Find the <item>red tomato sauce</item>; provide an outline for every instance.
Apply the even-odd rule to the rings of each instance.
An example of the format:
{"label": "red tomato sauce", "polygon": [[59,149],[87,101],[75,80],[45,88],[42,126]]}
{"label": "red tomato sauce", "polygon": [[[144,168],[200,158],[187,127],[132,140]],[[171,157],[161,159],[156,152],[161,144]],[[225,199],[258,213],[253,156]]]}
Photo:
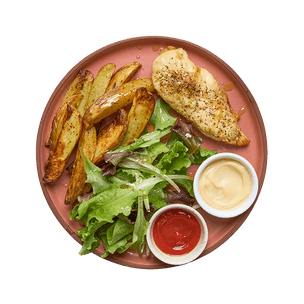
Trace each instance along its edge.
{"label": "red tomato sauce", "polygon": [[153,235],[154,241],[157,247],[163,252],[170,255],[183,255],[188,253],[194,249],[198,243],[201,235],[201,228],[199,223],[195,216],[188,212],[184,210],[176,208],[177,209],[172,209],[162,213],[156,220],[154,224],[153,231]]}

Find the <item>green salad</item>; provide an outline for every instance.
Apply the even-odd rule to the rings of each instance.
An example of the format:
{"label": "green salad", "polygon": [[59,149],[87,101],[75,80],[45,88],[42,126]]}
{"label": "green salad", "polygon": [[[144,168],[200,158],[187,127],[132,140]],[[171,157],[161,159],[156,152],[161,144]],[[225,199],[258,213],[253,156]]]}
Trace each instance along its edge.
{"label": "green salad", "polygon": [[[80,202],[72,210],[70,214],[70,220],[74,219],[81,222],[84,228],[77,232],[83,243],[80,254],[84,255],[93,251],[102,242],[106,251],[101,257],[105,257],[116,252],[122,253],[128,249],[134,250],[141,254],[146,246],[146,233],[149,221],[154,212],[176,199],[194,202],[193,181],[188,175],[188,168],[193,164],[197,165],[216,153],[216,150],[209,150],[201,148],[201,139],[193,134],[191,125],[180,121],[176,124],[176,119],[169,114],[171,108],[160,99],[157,99],[149,124],[154,126],[154,132],[145,131],[132,145],[118,148],[105,154],[105,164],[101,169],[88,160],[81,150],[87,177],[86,182],[91,184],[93,191],[87,201],[80,197]],[[169,134],[171,135],[167,143],[162,142],[161,138]]]}

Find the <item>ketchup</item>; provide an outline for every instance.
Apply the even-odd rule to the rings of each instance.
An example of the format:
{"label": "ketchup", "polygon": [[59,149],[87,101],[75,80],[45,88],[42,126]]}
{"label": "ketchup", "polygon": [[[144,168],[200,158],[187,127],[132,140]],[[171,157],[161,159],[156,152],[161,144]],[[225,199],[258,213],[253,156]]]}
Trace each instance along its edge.
{"label": "ketchup", "polygon": [[201,228],[199,223],[195,216],[189,212],[181,209],[175,208],[177,209],[171,209],[164,212],[157,218],[154,224],[153,231],[153,235],[154,241],[156,245],[160,250],[166,254],[171,255],[184,255],[188,253],[194,249],[198,243],[200,239],[201,232]]}

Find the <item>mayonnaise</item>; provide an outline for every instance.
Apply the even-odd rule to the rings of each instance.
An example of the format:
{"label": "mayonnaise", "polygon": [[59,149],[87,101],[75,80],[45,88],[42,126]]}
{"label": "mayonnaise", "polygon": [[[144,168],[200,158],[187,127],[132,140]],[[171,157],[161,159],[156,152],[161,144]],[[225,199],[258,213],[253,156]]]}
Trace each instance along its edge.
{"label": "mayonnaise", "polygon": [[215,161],[208,165],[201,174],[198,183],[199,191],[204,201],[213,208],[220,210],[234,210],[245,202],[251,191],[252,187],[252,180],[248,169],[241,163],[235,160],[229,159],[228,158]]}

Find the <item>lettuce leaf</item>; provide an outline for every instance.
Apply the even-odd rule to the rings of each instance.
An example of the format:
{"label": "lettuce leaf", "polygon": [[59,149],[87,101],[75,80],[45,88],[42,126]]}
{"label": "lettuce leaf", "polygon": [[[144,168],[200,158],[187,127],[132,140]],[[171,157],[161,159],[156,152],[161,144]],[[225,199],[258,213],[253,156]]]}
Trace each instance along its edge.
{"label": "lettuce leaf", "polygon": [[[188,171],[186,168],[182,168],[179,172],[180,176],[180,178],[175,179],[175,182],[180,186],[187,190],[192,197],[195,197],[193,187],[193,179],[189,177],[188,179],[183,178],[184,176],[188,176]],[[171,176],[169,175],[168,175],[169,177]],[[177,176],[176,174],[175,176]]]}
{"label": "lettuce leaf", "polygon": [[154,125],[155,130],[163,130],[169,127],[175,126],[174,125],[177,118],[172,117],[169,113],[171,109],[170,106],[163,102],[161,98],[156,100],[154,111],[150,119],[149,123],[153,125]]}
{"label": "lettuce leaf", "polygon": [[160,142],[160,139],[171,132],[171,128],[169,126],[168,128],[161,130],[156,130],[150,133],[147,133],[143,135],[137,139],[134,140],[136,141],[132,144],[127,146],[121,146],[119,147],[115,150],[107,152],[105,156],[108,154],[116,153],[124,151],[134,151],[138,149],[148,147],[156,143]]}
{"label": "lettuce leaf", "polygon": [[84,164],[84,168],[87,175],[87,178],[86,183],[90,183],[92,186],[94,195],[103,189],[107,188],[112,185],[111,184],[102,174],[102,170],[90,161],[87,158],[83,152],[83,151],[80,147],[80,151],[83,159]]}
{"label": "lettuce leaf", "polygon": [[153,162],[160,154],[165,153],[169,151],[169,149],[166,144],[159,142],[152,144],[148,147],[145,147],[132,152],[131,150],[125,151],[115,152],[115,151],[107,153],[105,156],[105,161],[106,163],[110,163],[116,166],[123,160],[127,157],[131,157],[135,155],[139,159],[144,162],[150,164],[154,163]]}
{"label": "lettuce leaf", "polygon": [[[80,221],[85,227],[77,232],[83,243],[80,253],[82,255],[91,252],[100,245],[100,239],[105,249],[104,257],[115,252],[121,253],[130,248],[142,254],[144,248],[146,231],[149,224],[148,220],[155,211],[167,204],[165,196],[165,188],[169,183],[179,191],[181,186],[194,198],[193,181],[189,176],[187,168],[192,164],[199,164],[212,155],[217,151],[204,149],[200,145],[201,141],[192,136],[191,129],[188,125],[178,125],[177,129],[170,129],[175,125],[176,119],[169,114],[170,107],[160,99],[158,99],[150,123],[154,125],[154,131],[150,133],[145,133],[132,144],[109,152],[105,154],[106,166],[112,166],[115,170],[105,178],[101,169],[88,160],[81,149],[87,178],[86,182],[92,185],[94,196],[87,200],[75,206],[70,213],[70,218]],[[128,218],[132,209],[137,207],[137,214],[134,226]],[[164,136],[169,134],[172,130],[174,131],[167,145],[159,141]],[[155,208],[146,218],[144,208],[149,211],[151,203]],[[135,214],[133,209],[132,214]]]}
{"label": "lettuce leaf", "polygon": [[217,150],[211,150],[205,149],[201,147],[199,147],[199,151],[197,153],[193,154],[191,158],[190,159],[193,165],[199,165],[204,161],[211,156],[215,155],[217,152]]}
{"label": "lettuce leaf", "polygon": [[97,233],[98,237],[102,240],[105,251],[101,257],[106,257],[110,254],[112,254],[116,251],[121,253],[128,249],[132,245],[128,241],[132,239],[132,232],[134,227],[131,223],[127,221],[127,218],[123,219],[118,217],[114,223],[109,225],[106,229],[100,229]]}
{"label": "lettuce leaf", "polygon": [[86,226],[77,233],[83,242],[83,247],[80,254],[85,254],[94,250],[99,244],[99,240],[95,235],[98,229],[107,223],[114,222],[113,218],[121,214],[128,216],[131,212],[131,208],[135,200],[140,196],[148,196],[150,190],[158,183],[164,180],[161,178],[154,177],[143,180],[130,184],[115,186],[113,186],[109,189],[103,190],[90,199],[74,207],[70,215],[70,219],[74,218],[82,222]]}
{"label": "lettuce leaf", "polygon": [[78,220],[86,219],[87,225],[92,219],[96,219],[99,222],[105,221],[106,222],[112,222],[115,215],[116,217],[119,213],[123,213],[126,217],[130,214],[132,205],[134,201],[138,196],[142,196],[147,195],[154,185],[164,180],[157,177],[154,177],[130,184],[120,185],[113,186],[109,189],[104,190],[100,192],[95,196],[84,202],[73,207],[76,209],[73,213],[74,217]]}
{"label": "lettuce leaf", "polygon": [[134,151],[143,148],[149,147],[155,143],[159,143],[161,138],[171,132],[171,127],[174,126],[175,122],[177,118],[172,117],[169,113],[170,109],[171,109],[169,105],[165,104],[161,99],[158,99],[155,104],[154,111],[150,119],[149,123],[155,126],[153,132],[143,134],[142,136],[135,140],[133,144],[123,147],[122,145],[115,150],[107,152],[106,154],[110,154],[125,151]]}
{"label": "lettuce leaf", "polygon": [[188,168],[191,164],[191,162],[187,156],[187,153],[188,149],[183,143],[179,141],[175,141],[171,146],[168,152],[164,154],[163,155],[160,159],[156,166],[158,168],[164,173],[169,174],[175,174],[173,173],[178,172],[183,168]]}
{"label": "lettuce leaf", "polygon": [[192,124],[184,122],[180,120],[179,120],[177,124],[172,129],[172,131],[180,136],[185,144],[189,150],[189,153],[192,154],[197,152],[202,143],[202,139],[194,134]]}
{"label": "lettuce leaf", "polygon": [[134,183],[136,180],[136,175],[138,175],[141,177],[143,177],[142,173],[138,170],[127,168],[119,168],[114,176],[108,178],[112,183],[123,184]]}
{"label": "lettuce leaf", "polygon": [[166,181],[170,184],[178,191],[179,191],[179,189],[175,182],[165,174],[164,174],[156,167],[150,164],[143,161],[135,155],[132,157],[127,157],[125,158],[118,164],[120,167],[127,168],[137,169],[143,172],[148,173],[152,175],[156,175]]}
{"label": "lettuce leaf", "polygon": [[130,246],[131,244],[127,242],[131,239],[132,239],[132,235],[131,234],[127,234],[127,235],[120,239],[115,243],[111,245],[109,244],[106,236],[105,235],[101,235],[101,239],[103,243],[105,251],[105,253],[100,256],[104,258],[106,257],[110,254],[114,254],[115,252],[116,251],[120,253],[122,253],[127,250]]}
{"label": "lettuce leaf", "polygon": [[118,218],[116,222],[108,228],[107,233],[106,231],[107,242],[110,246],[114,244],[122,238],[129,234],[133,231],[133,225],[130,223],[126,221],[119,218]]}
{"label": "lettuce leaf", "polygon": [[132,241],[132,245],[129,247],[141,254],[143,251],[143,247],[145,239],[145,237],[149,223],[146,219],[144,215],[143,204],[143,198],[139,196],[138,201],[138,206],[137,217],[134,226],[133,236]]}
{"label": "lettuce leaf", "polygon": [[138,156],[140,156],[141,160],[147,163],[152,164],[156,158],[160,155],[169,151],[169,149],[166,144],[159,142],[148,147],[141,149],[140,150]]}
{"label": "lettuce leaf", "polygon": [[[165,192],[164,190],[167,185],[167,183],[165,182],[161,182],[154,186],[150,191],[148,196],[149,202],[149,203],[153,205],[154,209],[154,213],[155,212],[159,209],[167,205],[165,198]],[[153,215],[151,214],[147,215],[150,217]]]}
{"label": "lettuce leaf", "polygon": [[98,237],[95,234],[96,231],[106,223],[104,222],[93,221],[84,227],[82,230],[78,231],[78,236],[82,239],[83,243],[81,250],[78,254],[83,255],[90,253],[91,252],[100,245],[100,241]]}

